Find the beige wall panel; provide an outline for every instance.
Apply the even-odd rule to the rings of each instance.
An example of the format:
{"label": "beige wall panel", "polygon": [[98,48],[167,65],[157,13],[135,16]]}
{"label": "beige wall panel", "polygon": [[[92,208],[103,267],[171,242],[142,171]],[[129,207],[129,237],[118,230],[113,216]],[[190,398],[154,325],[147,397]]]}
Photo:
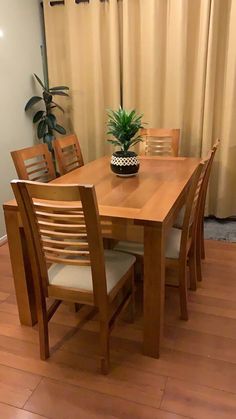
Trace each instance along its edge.
{"label": "beige wall panel", "polygon": [[[0,176],[1,181],[0,192],[0,198],[1,204],[13,196],[10,185],[12,179],[17,177],[12,160],[9,151],[33,145],[35,141],[35,131],[30,116],[25,114],[24,107],[28,99],[34,94],[41,93],[31,75],[35,72],[42,78],[42,63],[40,46],[41,44],[41,30],[40,23],[39,4],[38,0],[1,0],[0,5],[0,27],[3,36],[0,39],[0,52],[1,108],[0,120],[1,132]],[[5,234],[5,226],[2,208],[1,205],[0,212],[0,237]]]}

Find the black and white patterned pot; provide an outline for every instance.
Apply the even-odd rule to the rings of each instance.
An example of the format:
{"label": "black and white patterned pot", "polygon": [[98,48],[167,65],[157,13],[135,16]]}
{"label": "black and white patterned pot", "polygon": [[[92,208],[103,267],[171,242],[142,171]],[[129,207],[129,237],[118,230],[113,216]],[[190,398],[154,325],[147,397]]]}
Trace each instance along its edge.
{"label": "black and white patterned pot", "polygon": [[136,175],[139,169],[139,161],[136,153],[134,152],[129,151],[125,153],[122,151],[117,151],[112,154],[111,161],[111,170],[116,174],[119,176],[126,177],[132,176]]}

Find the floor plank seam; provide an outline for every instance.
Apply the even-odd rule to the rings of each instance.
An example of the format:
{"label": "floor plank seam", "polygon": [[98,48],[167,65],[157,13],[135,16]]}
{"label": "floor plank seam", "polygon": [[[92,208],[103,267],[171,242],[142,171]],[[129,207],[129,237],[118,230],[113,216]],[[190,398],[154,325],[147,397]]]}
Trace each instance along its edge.
{"label": "floor plank seam", "polygon": [[[236,392],[229,391],[212,385],[202,384],[201,382],[179,377],[178,375],[167,375],[156,373],[151,372],[144,369],[140,369],[136,367],[131,364],[128,364],[129,368],[143,372],[147,372],[151,375],[156,377],[160,377],[165,378],[165,383],[163,391],[163,394],[161,398],[161,404],[164,397],[164,394],[168,380],[168,378],[176,379],[182,382],[190,383],[218,391],[235,396]],[[52,375],[48,374],[47,375],[43,374],[38,374],[34,372],[28,371],[26,373],[41,377],[39,382],[34,390],[25,403],[29,400],[32,395],[43,379],[49,379],[59,383],[61,382],[61,378],[56,378]],[[66,380],[65,383],[72,386],[86,389],[90,391],[96,392],[103,395],[108,393],[92,389],[88,386],[84,386],[80,384],[72,383]],[[17,371],[26,372],[25,369],[18,368],[7,365],[0,362],[0,365],[10,368]],[[89,373],[85,369],[77,369],[78,372],[82,372],[83,374]],[[73,371],[76,369],[74,368],[63,364],[64,367]],[[119,396],[112,395],[112,397],[116,397],[123,400],[130,400]],[[89,372],[90,375],[95,375],[99,378],[101,376],[97,373]],[[146,406],[146,404],[137,402],[135,403]],[[110,378],[114,380],[112,376],[112,370],[110,373]],[[57,366],[56,362],[55,364],[50,365]],[[121,380],[117,380],[117,382],[121,382]],[[221,361],[224,362],[230,363],[227,361]],[[177,352],[183,352],[182,350]],[[153,406],[149,405],[154,408]]]}
{"label": "floor plank seam", "polygon": [[[220,335],[212,334],[208,332],[200,331],[190,328],[186,328],[180,327],[177,325],[169,324],[170,326],[174,326],[176,329],[176,335],[174,336],[177,336],[177,329],[182,330],[180,331],[184,330],[188,332],[200,333],[204,335],[209,335],[213,337],[222,338],[222,336]],[[14,337],[7,335],[1,334],[0,332],[0,336],[4,337],[8,337],[17,341],[27,343],[25,344],[30,344],[34,345],[38,348],[37,344],[38,343],[27,340],[20,338]],[[229,360],[225,361],[225,360],[218,357],[206,355],[200,355],[204,357],[204,358],[209,359],[225,362],[235,365],[236,363],[236,359],[235,362]],[[236,338],[232,338],[230,337],[224,336],[225,339],[231,340],[234,342]],[[169,350],[174,351],[176,347],[172,347],[172,344],[171,347],[168,347]],[[67,349],[66,352],[75,354],[75,352]],[[193,352],[185,352],[193,355],[197,355]],[[85,355],[79,355],[82,356],[86,358],[94,358],[92,357],[88,357]],[[66,350],[60,349],[57,350],[64,351]],[[24,329],[27,326],[23,326]],[[184,352],[186,351],[182,351],[180,352]],[[20,323],[19,325],[16,326],[20,326]]]}
{"label": "floor plank seam", "polygon": [[236,336],[235,338],[226,336],[218,335],[214,333],[207,332],[198,330],[191,328],[187,328],[181,327],[177,325],[173,324],[169,324],[169,326],[176,327],[178,329],[187,331],[196,333],[200,333],[206,335],[213,336],[211,337],[223,338],[228,339],[234,341],[236,340]]}
{"label": "floor plank seam", "polygon": [[[63,382],[64,385],[67,385],[71,387],[83,389],[88,391],[89,392],[98,394],[104,396],[108,396],[115,399],[120,400],[127,402],[132,403],[136,405],[146,407],[150,407],[158,411],[160,409],[160,405],[159,407],[154,406],[151,404],[143,403],[119,396],[112,394],[110,394],[104,391],[105,392],[100,391],[96,389],[91,389],[90,387],[79,385],[73,383]],[[61,380],[56,379],[48,377],[42,377],[42,380],[40,380],[40,382],[37,386],[37,388],[44,379],[52,381],[58,383],[58,382],[61,383]],[[36,389],[35,389],[31,395],[28,400],[31,398]],[[27,400],[26,404],[28,402]]]}
{"label": "floor plank seam", "polygon": [[[1,401],[0,403],[6,406],[8,406],[12,408],[16,409],[23,412],[27,412],[35,414],[35,412],[32,412],[23,408],[24,407],[17,407],[14,405],[6,402],[2,400]],[[38,413],[36,414],[44,419],[52,419],[45,416]],[[0,418],[3,419],[5,418]]]}
{"label": "floor plank seam", "polygon": [[41,413],[36,413],[32,411],[25,409],[19,409],[22,410],[24,412],[31,413],[36,415],[44,419],[53,419],[47,416],[39,414]]}
{"label": "floor plank seam", "polygon": [[[173,414],[179,415],[180,414],[174,411],[168,410],[162,407],[162,405],[164,401],[165,393],[163,393],[163,395],[160,406],[160,410],[166,412]],[[197,419],[196,417],[183,415],[181,412],[181,417],[183,417],[187,419]],[[170,378],[173,378],[169,376],[168,376],[166,381],[165,388],[166,390],[166,387]]]}
{"label": "floor plank seam", "polygon": [[30,374],[34,376],[36,376],[42,379],[44,377],[41,374],[33,373],[29,371],[27,371],[24,369],[14,367],[7,365],[9,364],[5,364],[1,362],[0,361],[0,366],[6,367],[13,370],[17,371],[24,372],[30,375]]}
{"label": "floor plank seam", "polygon": [[161,406],[165,395],[166,387],[168,380],[168,376],[166,376],[164,387],[160,402],[160,406],[159,407],[161,410]]}
{"label": "floor plank seam", "polygon": [[40,381],[39,379],[39,382],[33,390],[31,394],[25,402],[22,408],[22,409],[26,410],[28,409],[25,409],[25,406],[26,404],[30,399],[38,388],[42,381],[44,377],[40,375],[39,377],[41,377]]}
{"label": "floor plank seam", "polygon": [[176,377],[169,375],[168,378],[166,385],[168,384],[168,380],[171,379],[175,379],[181,382],[186,383],[193,384],[199,386],[203,388],[205,388],[213,390],[234,396],[236,395],[236,391],[234,392],[222,389],[216,388],[214,386],[210,386],[205,384],[202,384],[198,382],[194,382],[190,380],[178,377]]}
{"label": "floor plank seam", "polygon": [[206,419],[204,418],[198,418],[195,416],[187,416],[182,413],[180,414],[170,410],[165,410],[167,409],[160,408],[159,410],[163,412],[164,412],[176,415],[177,417],[177,419],[178,419],[178,415],[181,419],[183,418],[190,419]]}
{"label": "floor plank seam", "polygon": [[[108,395],[111,397],[115,397],[116,399],[123,400],[127,402],[132,402],[138,405],[151,407],[154,409],[159,409],[159,407],[154,406],[151,404],[142,403],[126,398],[112,394],[106,392],[108,391],[100,391],[96,389],[92,388],[88,386],[84,386],[80,384],[73,383],[69,380],[62,381],[62,379],[60,378],[55,378],[55,376],[49,374],[47,375],[44,374],[40,375],[33,372],[31,372],[27,371],[27,373],[35,375],[41,377],[41,378],[39,382],[28,398],[25,402],[22,408],[23,409],[28,410],[24,408],[26,404],[30,399],[39,386],[41,382],[45,379],[51,380],[59,384],[63,382],[66,385],[71,386],[82,389],[86,389],[88,391],[102,395]],[[0,363],[0,365],[6,366],[10,368],[24,372],[27,370],[23,369],[19,369]],[[168,377],[163,375],[157,374],[158,377],[162,377],[166,379],[166,383]],[[71,370],[74,371],[75,369],[64,364],[63,366],[66,366],[66,368]],[[79,370],[78,368],[78,372],[81,371],[85,374],[88,373],[86,370]],[[117,383],[126,383],[126,381],[117,380]],[[112,376],[112,370],[110,373],[110,378],[116,381]],[[99,378],[102,376],[98,373],[96,375]],[[96,373],[91,373],[91,375],[95,375],[95,374]],[[107,378],[109,382],[109,375]],[[58,364],[54,364],[55,367]],[[155,375],[156,377],[156,374],[152,374]],[[133,369],[135,369],[134,366]]]}

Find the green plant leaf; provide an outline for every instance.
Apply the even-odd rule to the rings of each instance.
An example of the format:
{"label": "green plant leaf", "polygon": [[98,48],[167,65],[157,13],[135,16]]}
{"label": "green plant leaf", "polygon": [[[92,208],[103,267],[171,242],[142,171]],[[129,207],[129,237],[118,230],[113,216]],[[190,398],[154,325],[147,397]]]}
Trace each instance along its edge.
{"label": "green plant leaf", "polygon": [[26,111],[32,107],[34,105],[40,101],[43,100],[42,97],[37,96],[33,96],[33,97],[30,98],[32,99],[28,99],[30,100],[26,103],[25,107],[25,111]]}
{"label": "green plant leaf", "polygon": [[52,128],[54,128],[56,124],[57,120],[56,122],[56,118],[55,115],[51,113],[52,114],[48,114],[47,117],[48,118],[50,119],[52,124]]}
{"label": "green plant leaf", "polygon": [[65,90],[69,90],[69,87],[65,86],[55,86],[57,87],[53,87],[49,89],[49,91],[53,91],[56,90],[54,91]]}
{"label": "green plant leaf", "polygon": [[[108,110],[108,120],[107,125],[108,129],[107,133],[111,135],[116,138],[122,150],[127,151],[130,146],[137,144],[141,140],[140,136],[135,136],[138,132],[141,127],[142,129],[142,124],[141,120],[143,115],[138,115],[134,109],[130,111],[119,107],[119,110]],[[114,145],[118,145],[115,141]]]}
{"label": "green plant leaf", "polygon": [[53,135],[51,135],[47,133],[45,134],[44,134],[43,138],[43,142],[47,144],[50,151],[52,150],[52,142],[54,138]]}
{"label": "green plant leaf", "polygon": [[130,147],[136,145],[138,143],[143,141],[143,139],[139,137],[135,137],[137,138],[131,140],[129,144]]}
{"label": "green plant leaf", "polygon": [[56,124],[54,128],[54,130],[55,130],[59,133],[64,135],[65,133],[66,135],[66,131],[65,128],[57,124]]}
{"label": "green plant leaf", "polygon": [[39,111],[37,112],[36,112],[33,118],[33,123],[35,123],[39,121],[43,116],[44,115],[44,111]]}
{"label": "green plant leaf", "polygon": [[51,103],[53,104],[64,113],[64,109],[59,105],[53,101]]}
{"label": "green plant leaf", "polygon": [[37,135],[40,140],[44,135],[46,132],[47,127],[46,124],[45,119],[44,119],[40,121],[37,128]]}
{"label": "green plant leaf", "polygon": [[51,103],[53,98],[52,94],[46,91],[44,91],[43,94],[43,98],[45,102],[46,106],[47,106]]}
{"label": "green plant leaf", "polygon": [[114,140],[108,139],[107,141],[114,145],[121,146],[122,145],[118,140]]}
{"label": "green plant leaf", "polygon": [[34,75],[38,82],[41,86],[43,89],[43,90],[47,90],[40,78],[34,73]]}
{"label": "green plant leaf", "polygon": [[69,97],[70,96],[66,93],[61,91],[51,91],[51,93],[54,97],[54,95],[65,96]]}
{"label": "green plant leaf", "polygon": [[54,124],[52,120],[47,116],[45,119],[46,124],[50,127],[48,128],[54,129]]}

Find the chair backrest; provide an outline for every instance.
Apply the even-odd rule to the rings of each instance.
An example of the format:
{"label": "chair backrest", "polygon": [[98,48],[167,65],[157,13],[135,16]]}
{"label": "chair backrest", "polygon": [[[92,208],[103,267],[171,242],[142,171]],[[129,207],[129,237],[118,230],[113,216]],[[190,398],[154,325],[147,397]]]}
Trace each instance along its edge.
{"label": "chair backrest", "polygon": [[216,152],[220,144],[220,140],[218,139],[217,139],[211,150],[210,157],[205,174],[203,181],[201,195],[201,201],[199,211],[199,216],[203,221],[205,207],[207,192],[209,181],[210,176],[214,159]]}
{"label": "chair backrest", "polygon": [[84,165],[82,154],[80,147],[79,142],[75,134],[64,137],[58,138],[53,141],[53,145],[59,169],[61,175],[65,174],[79,167]]}
{"label": "chair backrest", "polygon": [[206,159],[201,162],[196,170],[187,194],[182,230],[180,250],[180,255],[182,254],[183,257],[186,257],[196,230],[201,201],[201,192],[204,179],[207,168],[212,155],[212,151],[210,151]]}
{"label": "chair backrest", "polygon": [[15,180],[11,182],[21,215],[25,233],[30,251],[30,258],[35,272],[38,268],[38,280],[40,283],[35,285],[43,289],[46,296],[48,292],[48,275],[47,264],[51,263],[64,264],[76,266],[90,266],[92,274],[94,303],[99,307],[99,310],[105,312],[107,301],[107,291],[103,245],[99,217],[97,202],[94,186],[90,185],[56,185],[25,181],[17,181]]}
{"label": "chair backrest", "polygon": [[158,156],[171,155],[175,157],[178,157],[179,147],[180,129],[148,128],[150,129],[141,129],[140,134],[145,140],[145,155],[156,155]]}
{"label": "chair backrest", "polygon": [[26,148],[20,150],[12,151],[11,154],[19,179],[24,180],[38,181],[43,182],[47,182],[51,180],[56,178],[56,176],[51,154],[46,144],[39,144],[34,146]]}

